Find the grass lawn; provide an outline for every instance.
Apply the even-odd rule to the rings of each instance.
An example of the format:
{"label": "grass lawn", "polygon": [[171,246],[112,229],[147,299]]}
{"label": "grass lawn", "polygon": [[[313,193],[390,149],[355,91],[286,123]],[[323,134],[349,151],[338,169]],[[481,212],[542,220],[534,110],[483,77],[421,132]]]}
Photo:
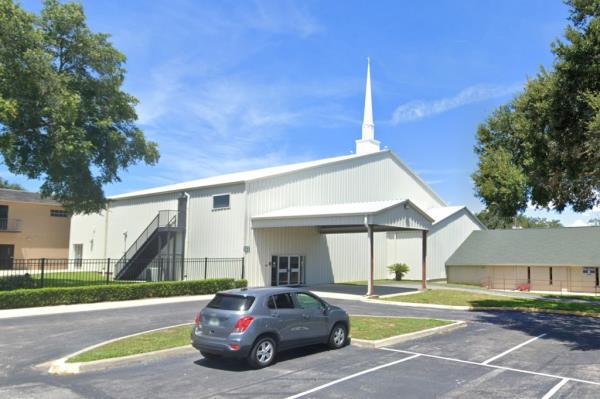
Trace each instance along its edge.
{"label": "grass lawn", "polygon": [[120,357],[161,350],[187,345],[191,343],[190,336],[192,324],[190,324],[147,333],[115,341],[83,353],[69,359],[68,362],[87,362],[97,360]]}
{"label": "grass lawn", "polygon": [[413,294],[385,298],[385,300],[391,301],[417,303],[450,305],[457,306],[469,306],[481,308],[507,308],[530,309],[557,310],[575,313],[580,312],[590,313],[600,316],[600,304],[551,300],[520,298],[514,298],[503,296],[483,294],[471,292],[452,290],[439,289],[435,290],[429,290]]}
{"label": "grass lawn", "polygon": [[[67,271],[63,272],[46,272],[44,275],[44,287],[68,287],[92,285],[106,285],[106,275],[95,272],[80,272],[76,271],[74,272]],[[41,274],[31,274],[32,278],[36,280],[41,280]],[[118,282],[111,281],[111,283],[116,283]]]}
{"label": "grass lawn", "polygon": [[351,316],[351,336],[356,339],[377,340],[393,336],[415,332],[452,323],[452,321],[432,319],[412,318],[384,317]]}
{"label": "grass lawn", "polygon": [[[190,324],[146,333],[112,342],[68,359],[68,363],[93,361],[103,359],[114,358],[184,346],[190,344],[190,334],[192,325]],[[431,319],[386,317],[351,316],[351,334],[353,338],[359,339],[376,340],[445,325],[452,323],[451,321]]]}

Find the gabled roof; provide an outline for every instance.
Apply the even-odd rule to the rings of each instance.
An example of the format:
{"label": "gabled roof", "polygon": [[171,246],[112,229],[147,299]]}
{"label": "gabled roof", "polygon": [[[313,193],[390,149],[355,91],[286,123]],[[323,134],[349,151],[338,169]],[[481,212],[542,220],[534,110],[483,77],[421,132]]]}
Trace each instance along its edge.
{"label": "gabled roof", "polygon": [[122,194],[109,197],[110,200],[114,200],[159,194],[225,185],[240,183],[276,176],[326,165],[344,162],[355,159],[371,157],[383,154],[387,154],[402,168],[410,175],[428,192],[441,203],[446,204],[431,188],[428,184],[424,181],[390,150],[382,150],[382,151],[365,154],[355,154],[299,163],[285,165],[222,175],[200,179]]}
{"label": "gabled roof", "polygon": [[19,190],[7,189],[0,189],[0,201],[27,203],[43,204],[61,206],[61,204],[54,200],[50,198],[42,198],[39,193],[23,191]]}
{"label": "gabled roof", "polygon": [[456,266],[520,265],[525,266],[600,266],[600,227],[567,227],[563,228],[550,228],[474,231],[446,262],[447,265]]}

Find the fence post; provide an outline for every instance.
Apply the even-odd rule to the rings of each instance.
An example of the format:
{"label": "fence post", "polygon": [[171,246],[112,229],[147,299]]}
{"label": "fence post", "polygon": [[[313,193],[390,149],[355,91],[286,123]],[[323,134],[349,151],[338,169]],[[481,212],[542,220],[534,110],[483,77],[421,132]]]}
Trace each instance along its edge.
{"label": "fence post", "polygon": [[41,288],[44,288],[44,279],[45,261],[46,260],[45,258],[41,258],[41,262],[40,267],[41,270],[40,283]]}
{"label": "fence post", "polygon": [[109,258],[107,258],[106,273],[106,284],[110,284],[110,273],[111,259]]}
{"label": "fence post", "polygon": [[241,279],[243,280],[245,276],[245,259],[243,256],[241,259]]}
{"label": "fence post", "polygon": [[205,257],[204,264],[204,278],[206,281],[207,277],[207,257]]}

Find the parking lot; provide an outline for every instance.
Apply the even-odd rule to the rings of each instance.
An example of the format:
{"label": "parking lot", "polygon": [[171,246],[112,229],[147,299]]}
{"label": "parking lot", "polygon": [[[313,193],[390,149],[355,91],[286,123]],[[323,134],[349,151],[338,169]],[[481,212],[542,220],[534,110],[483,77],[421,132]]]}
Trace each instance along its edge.
{"label": "parking lot", "polygon": [[33,368],[35,364],[56,358],[98,341],[141,330],[189,321],[201,303],[184,303],[61,315],[0,320],[0,397],[21,398],[33,397],[66,398],[94,397],[101,398],[155,397],[236,398],[268,397],[277,398],[354,398],[377,397],[438,398],[600,398],[600,319],[554,315],[505,312],[467,312],[409,308],[349,301],[331,300],[352,313],[449,318],[469,321],[465,328],[380,349],[363,349],[350,346],[336,352],[316,347],[285,352],[271,368],[251,371],[243,364],[233,361],[206,361],[200,354],[190,353],[109,370],[66,377],[51,376]]}

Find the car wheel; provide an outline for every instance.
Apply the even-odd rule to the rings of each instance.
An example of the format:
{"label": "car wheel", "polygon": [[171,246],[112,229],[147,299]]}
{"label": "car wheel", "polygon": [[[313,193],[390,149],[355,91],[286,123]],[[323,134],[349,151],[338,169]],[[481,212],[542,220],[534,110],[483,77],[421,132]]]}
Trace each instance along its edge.
{"label": "car wheel", "polygon": [[220,355],[201,351],[202,352],[200,352],[203,357],[208,360],[212,360],[217,359],[221,357]]}
{"label": "car wheel", "polygon": [[276,354],[276,344],[275,340],[269,337],[264,337],[257,340],[252,349],[249,355],[248,360],[249,365],[254,368],[262,368],[271,365],[274,361]]}
{"label": "car wheel", "polygon": [[337,349],[341,348],[346,345],[347,339],[347,328],[342,324],[336,324],[331,331],[328,344],[331,349]]}

